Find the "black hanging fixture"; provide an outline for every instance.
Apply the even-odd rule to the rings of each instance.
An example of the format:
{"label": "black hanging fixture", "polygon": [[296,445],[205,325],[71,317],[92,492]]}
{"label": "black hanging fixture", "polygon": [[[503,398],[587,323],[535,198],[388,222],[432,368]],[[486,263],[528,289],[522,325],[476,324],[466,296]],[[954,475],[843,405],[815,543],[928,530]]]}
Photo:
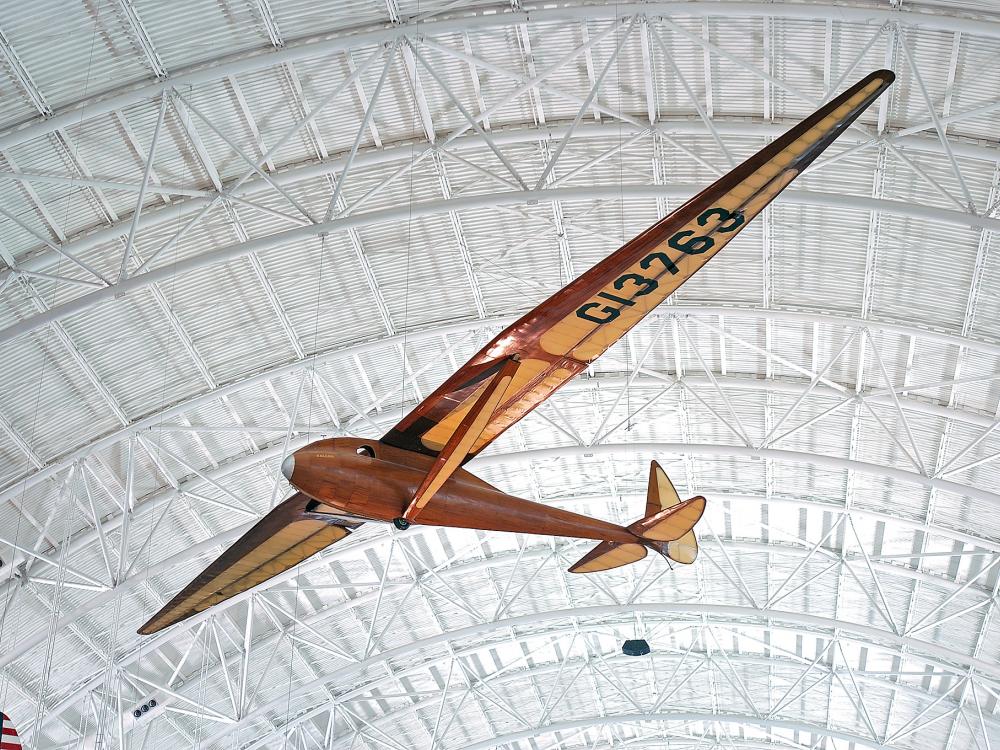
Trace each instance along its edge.
{"label": "black hanging fixture", "polygon": [[649,654],[651,649],[647,641],[643,639],[632,639],[624,641],[622,648],[623,654],[630,656],[644,656]]}

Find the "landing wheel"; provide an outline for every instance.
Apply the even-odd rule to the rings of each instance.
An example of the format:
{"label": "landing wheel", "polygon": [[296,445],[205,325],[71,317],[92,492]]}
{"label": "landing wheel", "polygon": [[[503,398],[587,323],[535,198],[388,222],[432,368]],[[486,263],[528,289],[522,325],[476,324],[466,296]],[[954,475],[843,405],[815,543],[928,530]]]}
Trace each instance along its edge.
{"label": "landing wheel", "polygon": [[400,517],[393,520],[393,523],[397,529],[402,530],[408,529],[411,525],[410,521],[402,517]]}

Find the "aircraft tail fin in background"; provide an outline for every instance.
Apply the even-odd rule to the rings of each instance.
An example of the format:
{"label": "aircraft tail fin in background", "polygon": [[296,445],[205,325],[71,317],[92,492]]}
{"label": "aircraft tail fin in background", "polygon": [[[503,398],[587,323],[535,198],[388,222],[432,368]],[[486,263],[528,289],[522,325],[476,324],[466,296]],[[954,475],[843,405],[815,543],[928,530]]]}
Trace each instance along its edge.
{"label": "aircraft tail fin in background", "polygon": [[590,573],[613,569],[643,559],[646,555],[647,547],[676,562],[689,565],[697,558],[698,544],[693,528],[703,515],[707,500],[702,496],[696,496],[684,501],[680,499],[668,476],[656,461],[651,461],[645,517],[627,527],[637,538],[635,543],[601,542],[568,570],[575,573]]}
{"label": "aircraft tail fin in background", "polygon": [[0,750],[21,750],[22,744],[16,731],[11,721],[6,714],[0,713]]}

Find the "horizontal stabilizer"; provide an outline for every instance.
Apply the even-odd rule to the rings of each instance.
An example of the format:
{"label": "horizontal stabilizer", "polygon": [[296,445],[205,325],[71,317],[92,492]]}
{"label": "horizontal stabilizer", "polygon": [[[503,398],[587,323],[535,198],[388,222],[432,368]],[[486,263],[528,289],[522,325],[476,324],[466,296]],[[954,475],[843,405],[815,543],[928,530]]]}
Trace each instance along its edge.
{"label": "horizontal stabilizer", "polygon": [[672,560],[681,564],[692,564],[697,558],[699,548],[693,529],[679,539],[667,543],[666,548],[666,555]]}
{"label": "horizontal stabilizer", "polygon": [[696,496],[634,523],[627,528],[643,539],[652,541],[667,542],[678,540],[689,532],[703,515],[707,503],[703,496]]}
{"label": "horizontal stabilizer", "polygon": [[647,548],[651,548],[669,559],[682,564],[692,564],[698,556],[698,543],[693,529],[704,513],[707,501],[702,495],[681,501],[671,481],[658,463],[653,461],[650,468],[647,496],[647,516],[627,527],[628,531],[635,535],[635,542],[605,541],[599,544],[568,570],[574,573],[590,573],[613,569],[642,559],[647,555]]}
{"label": "horizontal stabilizer", "polygon": [[646,547],[639,543],[622,543],[610,541],[604,541],[599,544],[570,568],[568,572],[577,573],[590,573],[613,569],[643,559],[647,553]]}
{"label": "horizontal stabilizer", "polygon": [[252,588],[292,568],[319,551],[350,534],[352,524],[322,512],[326,507],[297,492],[268,513],[168,603],[137,632],[144,635],[155,633]]}

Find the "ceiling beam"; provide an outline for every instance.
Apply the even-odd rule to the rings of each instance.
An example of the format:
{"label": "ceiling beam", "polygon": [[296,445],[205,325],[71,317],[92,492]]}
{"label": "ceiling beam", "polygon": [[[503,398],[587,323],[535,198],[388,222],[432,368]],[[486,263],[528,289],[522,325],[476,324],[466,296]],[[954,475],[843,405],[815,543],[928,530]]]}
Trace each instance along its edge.
{"label": "ceiling beam", "polygon": [[803,721],[762,717],[747,713],[725,712],[660,711],[655,713],[610,714],[603,717],[592,717],[554,722],[544,726],[511,733],[463,746],[463,750],[486,750],[500,746],[512,746],[521,741],[534,739],[553,733],[584,728],[658,722],[683,722],[688,723],[703,722],[710,725],[727,724],[756,727],[769,730],[783,730],[791,732],[804,732],[827,740],[847,743],[851,746],[870,748],[874,750],[893,750],[900,746],[881,744],[864,735],[839,730],[822,724]]}
{"label": "ceiling beam", "polygon": [[[907,693],[922,701],[930,700],[926,690],[903,683],[899,683],[847,667],[831,668],[824,663],[821,670],[829,675],[852,672],[855,680],[874,689]],[[776,665],[780,669],[793,669],[807,666],[807,662],[777,655],[763,656],[733,651],[726,654],[726,660],[749,669]],[[519,687],[527,680],[531,681],[559,673],[561,661],[549,663],[536,663],[527,668],[488,679],[491,684],[516,683]],[[373,722],[394,724],[409,714],[422,710],[428,712],[434,711],[433,705],[443,699],[442,693],[422,695],[420,700],[399,710],[380,714]],[[311,719],[327,707],[319,706],[291,719],[267,735],[257,738],[246,750],[267,746],[295,725]],[[363,684],[338,696],[340,701],[361,703],[380,700],[374,693],[388,678],[376,682]],[[677,651],[659,652],[654,650],[652,660],[661,674],[667,674],[671,663],[680,655]],[[618,666],[634,666],[634,659],[614,652],[602,657],[601,663],[612,669]],[[694,649],[691,667],[697,667],[698,660],[705,669],[712,669],[712,654]],[[562,629],[554,629],[532,636],[549,639],[563,631],[567,636],[579,630],[578,625]],[[566,661],[566,672],[571,673],[585,664],[584,660],[577,658]],[[777,747],[772,743],[759,743],[763,747],[773,750]],[[990,717],[989,721],[996,727],[1000,726],[996,718]],[[754,747],[741,741],[740,747]],[[364,697],[368,692],[373,694],[369,700]],[[483,650],[494,644],[480,646]],[[547,724],[538,728],[543,731]],[[397,676],[406,676],[409,671]]]}
{"label": "ceiling beam", "polygon": [[[713,132],[709,135],[703,122],[687,118],[677,119],[662,118],[656,123],[660,131],[675,135],[716,137],[727,136],[758,138],[762,144],[785,132],[794,122],[753,122],[742,119],[728,120],[724,118],[712,120]],[[265,179],[258,177],[247,181],[237,188],[230,187],[233,197],[244,198],[274,190],[275,186],[289,186],[340,173],[350,157],[350,153],[340,153],[325,159],[283,166]],[[569,129],[569,124],[549,123],[543,127],[518,127],[484,134],[464,135],[453,140],[449,146],[450,152],[473,151],[507,145],[528,144],[564,138]],[[203,210],[216,196],[217,191],[172,186],[164,191],[173,195],[186,195],[194,199],[173,201],[168,205],[146,208],[142,225],[148,229],[165,224],[174,224],[182,218]],[[65,252],[83,254],[127,234],[130,222],[128,218],[94,231],[83,232],[57,245]],[[409,162],[412,158],[413,143],[391,143],[382,148],[359,149],[352,162],[353,170]],[[581,123],[572,134],[577,141],[589,139],[620,141],[624,137],[643,138],[649,130],[629,123],[615,122]],[[898,137],[887,135],[885,140],[911,153],[915,151],[938,155],[943,154],[940,139],[916,135]],[[59,260],[59,255],[52,248],[41,245],[18,258],[19,266],[25,270],[40,271]],[[961,141],[952,145],[953,152],[964,157],[996,163],[998,156],[998,148]],[[865,134],[849,129],[839,139],[842,144],[858,148],[870,143]],[[692,193],[688,192],[675,196],[686,200]],[[112,182],[106,185],[120,190],[121,185]],[[691,186],[690,191],[696,192],[704,186]],[[10,177],[23,178],[20,172]],[[954,211],[961,216],[967,215],[960,211]]]}
{"label": "ceiling beam", "polygon": [[[20,478],[0,490],[0,503],[68,468],[77,460],[125,439],[129,435],[151,429],[198,407],[231,395],[243,389],[314,367],[318,364],[400,346],[405,336],[408,346],[450,335],[463,335],[470,332],[499,330],[514,321],[515,316],[504,316],[481,320],[463,321],[340,347],[289,363],[284,363],[243,378],[220,385],[214,389],[203,392],[132,422],[118,431],[97,438],[56,460],[26,478]],[[743,318],[751,320],[840,326],[850,329],[868,328],[875,333],[912,337],[949,346],[963,347],[985,354],[1000,356],[1000,345],[899,324],[876,322],[843,316],[772,309],[681,305],[672,305],[662,313],[711,317],[723,315],[732,320]],[[984,415],[962,411],[947,416],[988,428],[995,421]],[[660,319],[658,312],[650,316],[651,322]],[[928,404],[915,409],[927,409],[934,405]]]}
{"label": "ceiling beam", "polygon": [[97,117],[161,95],[169,87],[191,87],[216,81],[227,76],[254,72],[303,59],[320,58],[351,49],[391,43],[410,33],[429,36],[443,36],[515,26],[530,21],[535,24],[588,21],[612,21],[628,15],[641,15],[653,17],[675,15],[688,18],[720,17],[728,24],[766,16],[771,18],[827,20],[878,27],[887,22],[897,22],[905,26],[967,34],[972,37],[1000,38],[1000,21],[995,15],[978,18],[921,11],[910,6],[881,8],[843,3],[781,4],[766,2],[715,2],[711,0],[677,2],[624,3],[612,6],[582,5],[497,13],[490,7],[479,13],[440,20],[417,20],[368,30],[350,29],[348,33],[319,41],[288,43],[278,49],[269,45],[266,51],[168,76],[161,81],[118,93],[103,91],[62,108],[51,117],[9,130],[0,136],[0,151],[59,129],[78,125],[82,119]]}
{"label": "ceiling beam", "polygon": [[[0,343],[5,343],[25,334],[154,283],[173,280],[193,271],[256,253],[302,242],[324,234],[445,214],[449,212],[518,205],[531,205],[535,202],[557,200],[616,200],[667,197],[686,199],[704,186],[676,185],[593,185],[581,187],[487,193],[457,198],[433,200],[354,214],[346,217],[276,232],[270,235],[196,253],[171,263],[165,264],[63,303],[0,330]],[[1000,219],[965,214],[955,210],[918,205],[898,200],[878,199],[864,196],[788,189],[777,198],[776,204],[826,206],[863,211],[875,211],[916,219],[1000,231]]]}
{"label": "ceiling beam", "polygon": [[[584,621],[617,618],[630,622],[636,613],[664,616],[676,622],[686,615],[699,623],[704,616],[714,621],[745,624],[763,621],[770,627],[779,629],[786,625],[800,626],[815,634],[839,632],[848,637],[880,643],[887,643],[899,648],[906,647],[941,660],[945,663],[973,667],[984,676],[1000,679],[1000,667],[989,660],[975,659],[939,644],[931,644],[912,637],[896,635],[872,626],[803,613],[744,606],[690,602],[673,603],[635,603],[627,606],[615,605],[586,606],[563,610],[553,610],[512,617],[504,620],[471,625],[404,644],[331,671],[319,680],[300,683],[285,694],[257,707],[255,712],[284,711],[289,701],[303,697],[325,684],[347,684],[380,663],[400,658],[412,659],[416,653],[452,642],[480,638],[492,633],[555,621]],[[206,738],[205,745],[212,745],[232,733],[251,726],[250,716]]]}

